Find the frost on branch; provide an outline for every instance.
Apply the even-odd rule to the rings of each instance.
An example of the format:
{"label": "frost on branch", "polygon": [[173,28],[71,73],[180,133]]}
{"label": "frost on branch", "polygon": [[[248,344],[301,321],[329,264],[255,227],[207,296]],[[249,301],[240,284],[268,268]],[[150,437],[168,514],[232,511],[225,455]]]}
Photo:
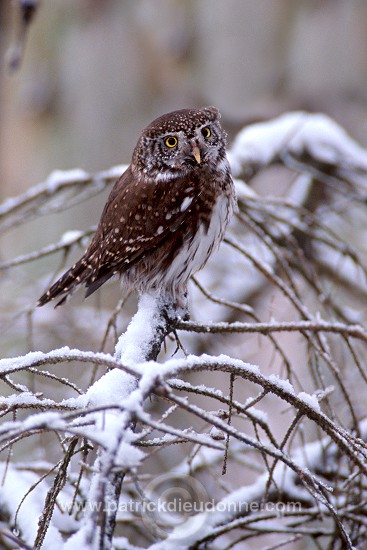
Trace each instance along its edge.
{"label": "frost on branch", "polygon": [[115,357],[123,363],[137,363],[146,361],[150,359],[156,359],[159,353],[164,337],[174,329],[177,322],[183,319],[187,315],[187,311],[179,309],[174,304],[167,302],[164,297],[152,294],[144,294],[139,297],[138,310],[128,327],[126,332],[122,334],[117,343],[115,350]]}
{"label": "frost on branch", "polygon": [[[367,472],[366,347],[366,204],[367,152],[328,116],[297,112],[244,128],[234,139],[229,154],[239,196],[239,209],[220,250],[189,285],[190,321],[155,296],[142,296],[137,306],[131,297],[122,296],[118,285],[103,289],[96,301],[78,302],[77,294],[66,308],[35,310],[33,305],[50,280],[46,262],[50,256],[60,255],[60,269],[85,247],[94,228],[64,225],[54,243],[45,240],[37,251],[18,247],[13,257],[4,258],[0,267],[3,278],[2,338],[0,424],[0,538],[3,547],[62,548],[182,548],[264,546],[288,542],[344,548],[365,547],[367,539],[364,512],[367,495],[364,480]],[[105,189],[125,168],[119,167],[92,176],[81,171],[55,172],[44,182],[0,205],[0,231],[31,231],[33,222],[42,216],[45,229],[53,213],[59,214]],[[35,284],[34,269],[40,274]]]}

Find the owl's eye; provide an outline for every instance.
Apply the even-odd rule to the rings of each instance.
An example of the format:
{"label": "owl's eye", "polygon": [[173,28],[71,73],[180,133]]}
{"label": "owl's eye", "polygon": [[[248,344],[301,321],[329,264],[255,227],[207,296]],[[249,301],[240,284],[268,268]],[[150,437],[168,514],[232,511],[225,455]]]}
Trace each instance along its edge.
{"label": "owl's eye", "polygon": [[172,148],[176,147],[178,143],[178,139],[174,136],[170,136],[166,138],[165,138],[164,142],[165,144],[168,148]]}
{"label": "owl's eye", "polygon": [[211,131],[209,127],[204,127],[201,131],[202,134],[205,139],[209,138],[211,135]]}

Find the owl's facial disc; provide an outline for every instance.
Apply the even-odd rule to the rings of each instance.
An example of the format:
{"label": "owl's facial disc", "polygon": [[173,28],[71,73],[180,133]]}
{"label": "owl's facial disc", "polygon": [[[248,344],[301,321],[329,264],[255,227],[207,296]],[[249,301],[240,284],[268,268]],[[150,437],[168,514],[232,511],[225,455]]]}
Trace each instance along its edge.
{"label": "owl's facial disc", "polygon": [[189,110],[179,111],[172,114],[171,118],[165,117],[163,122],[160,118],[150,125],[142,135],[134,151],[132,162],[132,170],[136,169],[142,174],[153,179],[163,179],[167,181],[179,177],[185,177],[191,172],[212,171],[225,155],[225,134],[220,125],[216,110],[214,111],[206,109],[193,113]]}
{"label": "owl's facial disc", "polygon": [[164,149],[164,164],[173,170],[186,172],[195,169],[207,168],[208,164],[217,162],[221,140],[221,129],[214,124],[210,124],[198,127],[190,132],[179,132],[164,136],[161,142]]}
{"label": "owl's facial disc", "polygon": [[202,146],[199,142],[200,140],[193,133],[190,137],[183,132],[177,132],[177,133],[164,136],[161,140],[161,146],[163,146],[162,157],[164,161],[164,165],[176,173],[186,173],[201,164],[203,157],[203,151]]}

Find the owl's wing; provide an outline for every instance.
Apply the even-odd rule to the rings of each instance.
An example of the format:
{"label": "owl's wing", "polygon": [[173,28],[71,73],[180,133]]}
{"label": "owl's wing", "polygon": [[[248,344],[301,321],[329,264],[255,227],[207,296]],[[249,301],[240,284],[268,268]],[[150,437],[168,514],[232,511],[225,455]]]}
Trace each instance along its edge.
{"label": "owl's wing", "polygon": [[125,272],[151,251],[159,247],[168,236],[177,231],[190,218],[196,219],[199,215],[205,217],[205,201],[201,201],[202,187],[193,175],[191,178],[178,178],[166,181],[157,181],[149,179],[136,180],[129,167],[115,184],[105,206],[95,234],[83,257],[58,280],[51,287],[39,300],[38,305],[42,305],[57,297],[63,297],[56,305],[61,305],[77,286],[84,284],[87,288],[86,296],[90,295],[115,274]]}
{"label": "owl's wing", "polygon": [[95,266],[86,283],[87,290],[86,297],[92,293],[116,272],[122,273],[131,267],[152,250],[157,248],[168,236],[177,231],[197,207],[197,203],[200,193],[200,187],[193,177],[191,181],[186,178],[177,178],[173,180],[158,182],[147,179],[139,181],[137,186],[132,175],[125,172],[113,189],[104,209],[98,229],[90,246],[86,253],[89,257],[90,264]]}

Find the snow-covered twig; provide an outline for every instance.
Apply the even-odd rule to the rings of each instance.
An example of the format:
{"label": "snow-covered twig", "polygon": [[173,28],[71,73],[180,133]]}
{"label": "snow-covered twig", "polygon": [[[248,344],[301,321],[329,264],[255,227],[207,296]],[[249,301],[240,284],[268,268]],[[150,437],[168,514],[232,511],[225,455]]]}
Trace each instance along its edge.
{"label": "snow-covered twig", "polygon": [[[175,311],[157,297],[142,296],[135,316],[117,343],[115,355],[65,348],[46,353],[36,352],[0,361],[0,373],[7,389],[0,401],[0,446],[4,457],[0,498],[10,520],[16,518],[20,539],[47,549],[51,535],[62,533],[66,541],[59,548],[132,547],[129,538],[144,546],[152,544],[151,536],[161,535],[147,515],[121,514],[121,507],[129,498],[149,503],[149,480],[155,485],[150,468],[169,476],[190,474],[192,483],[201,478],[209,494],[212,487],[217,504],[287,500],[294,499],[302,503],[302,510],[286,512],[282,521],[274,511],[239,513],[212,511],[202,529],[185,538],[182,546],[209,544],[220,539],[228,547],[237,528],[244,539],[271,532],[317,539],[321,535],[350,547],[349,532],[354,536],[353,543],[363,544],[364,520],[358,508],[367,498],[363,481],[367,462],[366,434],[360,419],[366,413],[358,385],[366,383],[365,347],[367,339],[362,305],[367,295],[364,227],[367,155],[338,125],[324,116],[293,112],[274,120],[245,128],[234,141],[229,156],[236,179],[240,208],[224,247],[200,275],[190,293],[194,321],[182,321],[186,313]],[[0,206],[0,229],[10,229],[38,216],[63,209],[101,190],[123,172],[123,166],[93,176],[79,170],[53,173],[46,182]],[[111,326],[120,334],[118,317],[125,302],[122,298],[112,314],[102,307],[98,318],[91,315],[88,304],[62,311],[25,309],[37,338],[46,333],[62,343],[75,337],[82,328],[87,336],[82,349],[109,349]],[[47,438],[57,434],[61,457],[40,474],[29,464],[24,471],[14,471],[12,448],[40,435]],[[57,252],[67,255],[89,235],[78,231],[64,233],[54,245],[3,262],[4,278],[10,287],[12,269]],[[283,196],[260,196],[252,186],[252,176],[275,165],[294,179]],[[156,360],[164,338],[173,328],[181,330],[180,337],[191,354],[181,358]],[[88,364],[108,371],[88,389],[83,374]],[[179,548],[174,528],[158,548]],[[263,351],[276,350],[276,358],[253,354],[256,333]],[[23,281],[14,291],[20,302],[30,299]],[[221,464],[228,442],[228,474],[220,477]],[[65,393],[51,392],[38,380],[51,382]],[[38,533],[26,523],[27,511],[35,526],[41,515]],[[125,538],[115,537],[117,521],[123,525]],[[65,497],[75,517],[62,513]],[[233,381],[228,396],[224,388],[228,378]],[[172,453],[154,462],[155,454]],[[244,483],[248,473],[256,480]],[[262,369],[246,362],[249,358]],[[27,504],[35,504],[31,514]]]}
{"label": "snow-covered twig", "polygon": [[261,167],[267,166],[282,159],[293,159],[304,165],[312,164],[321,171],[323,167],[334,167],[335,175],[345,179],[350,179],[366,188],[364,183],[367,172],[367,152],[349,136],[345,130],[329,117],[323,114],[314,114],[300,111],[300,112],[287,113],[273,120],[248,126],[237,135],[229,152],[229,157],[233,173],[237,178],[245,170],[247,174],[251,171],[256,171]]}
{"label": "snow-covered twig", "polygon": [[[86,547],[97,547],[101,550],[111,548],[116,524],[116,517],[124,474],[132,464],[131,458],[127,461],[126,457],[128,452],[134,456],[139,453],[130,446],[135,421],[141,416],[145,400],[155,388],[155,380],[148,377],[148,385],[144,373],[138,382],[127,373],[116,368],[108,372],[89,389],[86,396],[89,404],[96,407],[115,400],[123,405],[123,412],[111,411],[102,413],[102,419],[93,415],[101,433],[107,435],[109,442],[107,447],[100,451],[95,466],[97,472],[92,480],[88,498],[89,502],[101,503],[101,509],[97,512],[93,510],[86,513],[81,530],[67,543],[66,548],[75,546],[75,539]],[[158,295],[144,294],[139,297],[138,310],[124,334],[120,337],[115,350],[115,361],[124,365],[134,365],[151,360],[156,360],[165,336],[174,328],[180,316],[174,305]]]}
{"label": "snow-covered twig", "polygon": [[[121,165],[102,172],[91,175],[80,169],[69,170],[65,171],[56,170],[52,172],[46,181],[36,185],[19,197],[9,198],[0,205],[0,226],[1,230],[6,230],[38,215],[42,215],[44,206],[47,205],[47,212],[64,210],[86,198],[102,191],[108,183],[114,182],[126,169],[127,165]],[[63,193],[70,194],[69,200],[58,201],[53,207],[51,203]]]}
{"label": "snow-covered twig", "polygon": [[273,321],[265,323],[249,323],[239,322],[227,323],[223,322],[219,323],[200,323],[192,321],[180,321],[176,329],[182,330],[208,334],[233,333],[258,333],[266,335],[273,332],[311,332],[316,333],[320,332],[336,334],[340,334],[367,342],[367,331],[360,325],[348,325],[344,323],[336,322],[327,322],[322,320],[308,321],[280,322]]}

